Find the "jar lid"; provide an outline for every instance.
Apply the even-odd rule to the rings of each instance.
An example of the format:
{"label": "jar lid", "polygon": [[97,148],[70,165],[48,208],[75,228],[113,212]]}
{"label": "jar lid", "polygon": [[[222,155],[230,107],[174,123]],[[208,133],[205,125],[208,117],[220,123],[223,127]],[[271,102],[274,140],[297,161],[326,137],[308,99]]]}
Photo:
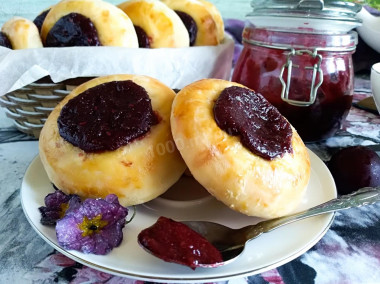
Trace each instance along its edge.
{"label": "jar lid", "polygon": [[361,10],[362,6],[357,3],[333,0],[254,0],[250,2],[254,10],[247,15],[247,20],[257,27],[264,28],[270,28],[280,30],[296,29],[300,32],[317,32],[338,33],[347,32],[361,25],[361,20],[357,17],[357,13]]}

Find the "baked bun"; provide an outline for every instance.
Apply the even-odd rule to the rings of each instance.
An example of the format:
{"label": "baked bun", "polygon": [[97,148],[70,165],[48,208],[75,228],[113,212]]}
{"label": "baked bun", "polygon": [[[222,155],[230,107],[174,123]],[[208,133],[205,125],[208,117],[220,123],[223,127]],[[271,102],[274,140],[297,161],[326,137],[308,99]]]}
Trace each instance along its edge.
{"label": "baked bun", "polygon": [[42,48],[42,44],[38,29],[33,22],[27,19],[20,17],[14,17],[3,24],[1,31],[9,40],[11,44],[12,49]]}
{"label": "baked bun", "polygon": [[[136,33],[132,23],[128,16],[122,10],[111,4],[101,0],[63,0],[52,7],[46,16],[41,29],[41,36],[44,46],[52,47],[67,46],[95,46],[97,45],[110,46],[131,47],[138,48],[138,41]],[[71,34],[74,29],[76,34]]]}
{"label": "baked bun", "polygon": [[131,0],[120,4],[117,6],[127,14],[132,21],[136,29],[139,38],[141,38],[140,34],[141,32],[144,39],[148,39],[148,43],[146,40],[140,40],[140,47],[162,48],[169,47],[189,47],[189,35],[187,30],[181,19],[174,11],[164,4],[155,0]]}
{"label": "baked bun", "polygon": [[[204,79],[186,86],[179,92],[173,102],[171,118],[171,126],[173,137],[182,156],[195,179],[201,184],[214,196],[232,209],[247,215],[268,218],[272,218],[288,214],[299,204],[308,184],[310,173],[310,163],[307,150],[302,140],[294,129],[280,113],[261,96],[256,94],[251,90],[237,83],[215,79]],[[235,115],[239,117],[241,121],[234,120],[224,131],[219,125],[224,124],[219,112],[223,113],[223,106],[228,111],[227,120]],[[251,136],[247,140],[240,135],[236,136],[236,129],[243,125],[243,132],[251,133],[246,126],[250,124],[258,130],[258,134]],[[222,101],[219,98],[232,91],[241,92],[245,97],[242,101],[243,96]],[[254,151],[247,148],[243,143],[254,142]],[[242,109],[235,109],[234,105],[238,106],[243,100]],[[278,125],[282,132],[274,130]]]}
{"label": "baked bun", "polygon": [[[168,87],[155,79],[149,77],[136,75],[111,75],[91,80],[77,87],[52,111],[44,125],[39,138],[39,151],[42,162],[49,178],[58,188],[67,193],[77,194],[83,197],[103,197],[112,193],[117,195],[124,206],[128,206],[146,202],[162,194],[178,180],[183,173],[186,167],[172,139],[170,128],[170,116],[171,106],[175,93]],[[141,128],[139,122],[144,123],[150,119],[150,128]],[[141,101],[149,104],[149,108],[138,109]],[[148,98],[135,97],[138,92],[147,94]],[[127,137],[120,131],[130,131],[134,136]],[[78,102],[84,105],[85,109],[78,107]],[[66,135],[73,130],[75,135]],[[137,124],[128,125],[129,121]],[[134,101],[129,102],[131,97]]]}
{"label": "baked bun", "polygon": [[[189,23],[186,23],[190,20],[185,18],[190,17],[195,23],[196,27],[194,32],[189,31],[190,35],[190,41],[191,45],[199,46],[210,45],[217,45],[223,40],[224,36],[224,26],[222,18],[219,12],[215,6],[211,3],[207,1],[193,0],[160,0],[172,9],[177,12],[184,13],[185,19],[183,19],[187,27],[189,30]],[[192,43],[192,33],[195,33],[195,41],[196,42]],[[179,14],[182,18],[181,14]]]}

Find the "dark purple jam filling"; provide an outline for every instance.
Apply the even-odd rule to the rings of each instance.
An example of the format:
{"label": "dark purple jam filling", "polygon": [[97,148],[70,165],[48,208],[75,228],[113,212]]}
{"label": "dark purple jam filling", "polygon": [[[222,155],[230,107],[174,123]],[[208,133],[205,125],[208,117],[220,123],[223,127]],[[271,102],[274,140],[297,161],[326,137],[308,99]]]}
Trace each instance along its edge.
{"label": "dark purple jam filling", "polygon": [[101,45],[97,31],[94,25],[90,19],[80,14],[76,13],[71,13],[66,15],[59,19],[51,29],[48,34],[46,38],[45,46],[50,47],[61,47],[84,46],[99,46]]}
{"label": "dark purple jam filling", "polygon": [[58,121],[59,132],[62,138],[86,152],[92,152],[111,151],[127,144],[134,140],[143,136],[149,131],[152,126],[158,124],[158,119],[153,111],[150,98],[145,89],[130,80],[124,81],[114,81],[98,85],[85,91],[67,102],[67,103],[62,109]]}
{"label": "dark purple jam filling", "polygon": [[12,46],[10,41],[6,34],[2,32],[0,32],[0,46],[6,47],[12,49]]}
{"label": "dark purple jam filling", "polygon": [[188,266],[193,269],[194,269],[201,264],[217,264],[223,261],[221,253],[206,239],[201,235],[184,224],[165,217],[160,217],[155,224],[139,233],[138,238],[139,244],[145,248],[158,258],[168,262],[172,262]]}
{"label": "dark purple jam filling", "polygon": [[292,130],[290,125],[277,109],[270,104],[264,97],[248,89],[236,86],[225,88],[218,98],[214,106],[214,117],[217,124],[224,131],[231,135],[240,137],[241,143],[253,153],[267,160],[271,160],[277,157],[282,157],[285,153],[292,152],[292,147],[291,143],[292,135]]}
{"label": "dark purple jam filling", "polygon": [[50,10],[49,8],[48,10],[44,11],[36,17],[33,21],[33,22],[37,27],[40,33],[41,31],[41,29],[44,21],[47,15]]}
{"label": "dark purple jam filling", "polygon": [[175,11],[177,14],[181,19],[185,26],[188,31],[190,39],[190,46],[194,46],[196,40],[198,29],[196,23],[192,17],[186,13],[179,11]]}
{"label": "dark purple jam filling", "polygon": [[140,49],[141,48],[150,48],[150,40],[147,34],[142,28],[138,26],[134,26],[137,36]]}

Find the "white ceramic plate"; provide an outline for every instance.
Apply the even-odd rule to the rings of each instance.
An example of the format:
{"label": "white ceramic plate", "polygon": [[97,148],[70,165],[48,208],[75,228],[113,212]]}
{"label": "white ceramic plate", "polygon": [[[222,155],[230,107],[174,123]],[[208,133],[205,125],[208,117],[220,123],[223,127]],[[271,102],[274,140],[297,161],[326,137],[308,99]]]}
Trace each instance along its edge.
{"label": "white ceramic plate", "polygon": [[[319,241],[329,228],[334,217],[332,213],[306,219],[283,227],[263,235],[249,243],[241,256],[232,263],[221,267],[208,269],[200,268],[193,270],[187,267],[172,263],[168,263],[154,257],[141,248],[137,242],[137,236],[140,231],[156,222],[158,216],[164,216],[179,220],[206,220],[218,222],[235,228],[250,224],[257,223],[260,219],[246,216],[233,211],[213,198],[208,196],[189,201],[180,201],[158,198],[146,204],[137,206],[137,213],[133,221],[124,227],[124,239],[121,245],[106,256],[90,255],[74,251],[66,251],[57,244],[54,228],[41,225],[38,207],[44,205],[44,197],[54,190],[44,170],[39,157],[36,157],[29,167],[24,177],[21,189],[21,201],[24,212],[28,220],[37,233],[49,244],[67,256],[85,265],[102,271],[121,276],[149,281],[164,282],[207,282],[218,281],[260,273],[286,263],[301,255]],[[305,196],[297,211],[308,208],[336,197],[336,190],[334,182],[326,166],[316,155],[309,151],[311,159],[311,179]],[[177,186],[179,190],[198,185],[183,179]]]}

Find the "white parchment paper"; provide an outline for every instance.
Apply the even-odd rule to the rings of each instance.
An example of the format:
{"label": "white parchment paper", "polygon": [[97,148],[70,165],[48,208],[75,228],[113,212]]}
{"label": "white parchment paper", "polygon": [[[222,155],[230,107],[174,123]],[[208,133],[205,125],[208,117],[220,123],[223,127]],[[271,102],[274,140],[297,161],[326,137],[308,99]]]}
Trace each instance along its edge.
{"label": "white parchment paper", "polygon": [[80,47],[58,48],[42,48],[18,50],[10,50],[6,48],[0,47],[0,96],[34,82],[48,75],[55,83],[68,79],[82,77],[91,77],[118,74],[131,74],[148,75],[161,81],[170,87],[179,89],[199,79],[210,78],[229,79],[231,73],[234,44],[232,38],[226,38],[224,42],[217,46],[208,46],[181,48],[166,48],[154,49],[110,47]]}

